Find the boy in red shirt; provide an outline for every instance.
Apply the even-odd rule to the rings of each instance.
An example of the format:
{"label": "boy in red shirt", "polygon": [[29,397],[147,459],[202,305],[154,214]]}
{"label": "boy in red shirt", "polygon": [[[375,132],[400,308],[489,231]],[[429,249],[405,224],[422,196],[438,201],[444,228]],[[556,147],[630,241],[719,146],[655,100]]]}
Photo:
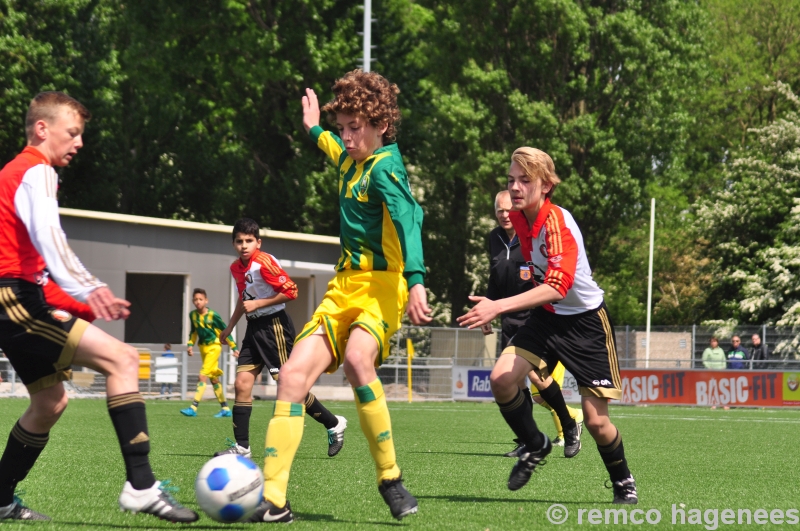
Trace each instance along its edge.
{"label": "boy in red shirt", "polygon": [[[248,323],[246,333],[239,353],[235,386],[235,403],[233,409],[233,428],[236,441],[227,449],[215,454],[220,455],[231,453],[250,457],[249,422],[252,410],[252,388],[256,378],[266,367],[274,380],[278,381],[280,368],[287,360],[294,344],[295,332],[291,319],[284,309],[286,302],[297,298],[297,286],[273,256],[260,250],[261,242],[258,223],[248,218],[242,218],[235,223],[233,231],[233,244],[239,257],[231,266],[230,270],[235,281],[240,297],[227,328],[220,333],[220,337],[228,337],[241,317],[246,314]],[[306,412],[315,420],[324,425],[328,432],[328,456],[333,457],[341,450],[347,422],[344,417],[332,415],[310,391],[305,398]]]}
{"label": "boy in red shirt", "polygon": [[70,248],[60,224],[57,199],[58,177],[53,166],[66,167],[83,145],[82,134],[90,113],[80,102],[60,92],[42,92],[30,104],[26,118],[27,147],[0,171],[0,346],[30,393],[30,405],[12,429],[0,462],[0,520],[50,520],[47,516],[27,508],[15,494],[16,485],[25,478],[48,442],[50,430],[60,418],[68,401],[62,382],[70,378],[71,365],[86,366],[106,376],[107,405],[125,464],[126,480],[118,503],[123,510],[146,513],[174,522],[192,522],[199,518],[195,512],[180,505],[156,480],[148,459],[150,447],[144,402],[138,388],[138,352],[82,319],[53,307],[46,298],[49,273],[69,296],[86,303],[95,317],[111,320],[128,318],[130,303],[114,296],[110,289],[87,270]]}

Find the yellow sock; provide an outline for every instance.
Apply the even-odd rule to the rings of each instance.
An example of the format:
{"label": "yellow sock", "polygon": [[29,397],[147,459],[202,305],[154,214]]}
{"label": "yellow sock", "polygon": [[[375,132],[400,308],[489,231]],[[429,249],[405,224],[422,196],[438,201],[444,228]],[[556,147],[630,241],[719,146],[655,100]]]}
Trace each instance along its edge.
{"label": "yellow sock", "polygon": [[557,432],[557,436],[563,439],[564,434],[563,433],[563,429],[559,417],[555,411],[550,405],[543,401],[540,405],[545,408],[549,410],[550,413]]}
{"label": "yellow sock", "polygon": [[197,389],[193,401],[192,408],[196,410],[199,403],[202,399],[205,389],[205,383],[201,381],[197,385]]}
{"label": "yellow sock", "polygon": [[582,423],[584,419],[584,415],[583,414],[582,409],[575,409],[569,406],[567,406],[568,411],[570,415],[576,422],[577,423]]}
{"label": "yellow sock", "polygon": [[370,451],[376,464],[377,478],[379,484],[383,481],[400,477],[400,470],[396,463],[396,457],[391,428],[391,421],[382,385],[379,379],[366,385],[354,388],[357,409],[362,430],[368,440]]}
{"label": "yellow sock", "polygon": [[222,385],[219,383],[214,383],[213,388],[215,395],[222,407],[222,409],[229,409],[226,402],[226,399]]}
{"label": "yellow sock", "polygon": [[264,476],[265,480],[263,494],[264,498],[279,507],[284,507],[286,503],[286,496],[291,466],[303,434],[305,408],[303,404],[299,404],[276,400],[273,416],[269,422],[264,453]]}

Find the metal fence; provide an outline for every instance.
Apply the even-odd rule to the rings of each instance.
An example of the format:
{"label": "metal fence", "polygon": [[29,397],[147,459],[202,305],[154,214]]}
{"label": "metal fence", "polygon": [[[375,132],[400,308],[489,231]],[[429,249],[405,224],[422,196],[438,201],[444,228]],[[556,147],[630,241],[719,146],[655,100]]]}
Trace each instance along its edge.
{"label": "metal fence", "polygon": [[[378,370],[388,399],[405,400],[409,398],[409,340],[414,352],[410,371],[412,400],[450,400],[452,396],[452,370],[453,366],[491,368],[501,350],[499,330],[486,337],[481,331],[458,328],[403,327],[393,338],[389,357]],[[763,326],[745,326],[723,332],[711,327],[694,326],[652,327],[650,337],[650,358],[646,357],[646,331],[642,328],[626,326],[615,328],[619,365],[622,369],[657,368],[703,369],[702,355],[712,336],[717,336],[724,351],[729,350],[731,335],[739,335],[745,348],[749,346],[751,336],[758,332],[771,353],[781,343],[786,344],[794,338],[792,331]],[[174,382],[162,390],[164,366],[159,360],[163,354],[161,344],[134,344],[141,352],[140,388],[144,397],[156,399],[188,398],[196,387],[201,361],[199,353],[192,357],[187,356],[185,345],[175,345]],[[102,396],[105,392],[105,379],[97,372],[76,367],[67,386],[75,396]],[[795,351],[784,349],[782,353],[765,362],[745,360],[745,369],[791,371],[800,371],[800,358]],[[6,358],[0,357],[0,397],[27,394]],[[226,346],[220,361],[228,386],[232,386],[236,370],[227,370],[235,363]],[[344,387],[348,384],[341,371],[334,375],[324,375],[317,381],[317,386]],[[270,377],[265,377],[264,384],[273,384]]]}
{"label": "metal fence", "polygon": [[[198,348],[194,348],[195,356],[188,356],[185,345],[175,345],[172,349],[175,358],[164,358],[163,344],[132,344],[140,353],[139,385],[142,396],[148,399],[187,399],[196,388],[202,363]],[[69,380],[63,383],[72,397],[105,397],[106,383],[102,374],[87,368],[74,366]],[[27,392],[6,357],[0,357],[0,396],[26,396]],[[223,353],[220,357],[220,366],[225,374],[226,382],[232,386],[236,371],[229,371],[228,367],[235,366],[227,347],[223,347]]]}
{"label": "metal fence", "polygon": [[[492,367],[501,350],[499,332],[486,337],[479,331],[449,328],[403,327],[393,339],[392,354],[378,371],[389,399],[404,400],[408,398],[408,340],[413,345],[414,357],[411,362],[411,398],[419,400],[450,400],[452,396],[452,367]],[[619,366],[623,369],[648,368],[704,369],[702,355],[711,337],[717,337],[724,352],[730,350],[730,337],[735,334],[741,337],[743,346],[747,349],[752,335],[757,332],[772,353],[776,344],[790,340],[795,336],[791,331],[763,326],[739,327],[725,335],[715,328],[695,326],[651,327],[650,342],[650,358],[646,356],[646,331],[642,328],[627,326],[615,328]],[[744,360],[744,370],[761,370],[794,371],[800,370],[800,360],[796,353],[788,352],[764,361]]]}

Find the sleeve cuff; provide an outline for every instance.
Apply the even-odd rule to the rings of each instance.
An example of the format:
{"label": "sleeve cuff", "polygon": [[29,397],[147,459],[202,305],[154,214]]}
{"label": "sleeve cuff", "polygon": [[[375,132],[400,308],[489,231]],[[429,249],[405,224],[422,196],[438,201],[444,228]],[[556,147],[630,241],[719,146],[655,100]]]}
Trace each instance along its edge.
{"label": "sleeve cuff", "polygon": [[309,130],[309,134],[311,138],[314,142],[316,145],[318,142],[319,138],[324,131],[324,129],[320,126],[318,125],[313,127]]}
{"label": "sleeve cuff", "polygon": [[406,276],[407,283],[409,289],[415,285],[424,283],[424,274],[416,272],[410,274]]}

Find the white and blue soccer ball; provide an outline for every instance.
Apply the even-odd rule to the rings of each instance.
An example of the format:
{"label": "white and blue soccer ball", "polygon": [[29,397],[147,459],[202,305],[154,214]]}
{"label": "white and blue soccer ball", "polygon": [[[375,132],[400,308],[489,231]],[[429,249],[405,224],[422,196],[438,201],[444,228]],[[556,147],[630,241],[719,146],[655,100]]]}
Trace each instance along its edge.
{"label": "white and blue soccer ball", "polygon": [[251,516],[261,502],[263,494],[263,475],[259,467],[252,460],[240,455],[228,454],[213,458],[204,465],[197,476],[195,487],[198,504],[207,515],[216,521],[228,523],[241,521]]}

